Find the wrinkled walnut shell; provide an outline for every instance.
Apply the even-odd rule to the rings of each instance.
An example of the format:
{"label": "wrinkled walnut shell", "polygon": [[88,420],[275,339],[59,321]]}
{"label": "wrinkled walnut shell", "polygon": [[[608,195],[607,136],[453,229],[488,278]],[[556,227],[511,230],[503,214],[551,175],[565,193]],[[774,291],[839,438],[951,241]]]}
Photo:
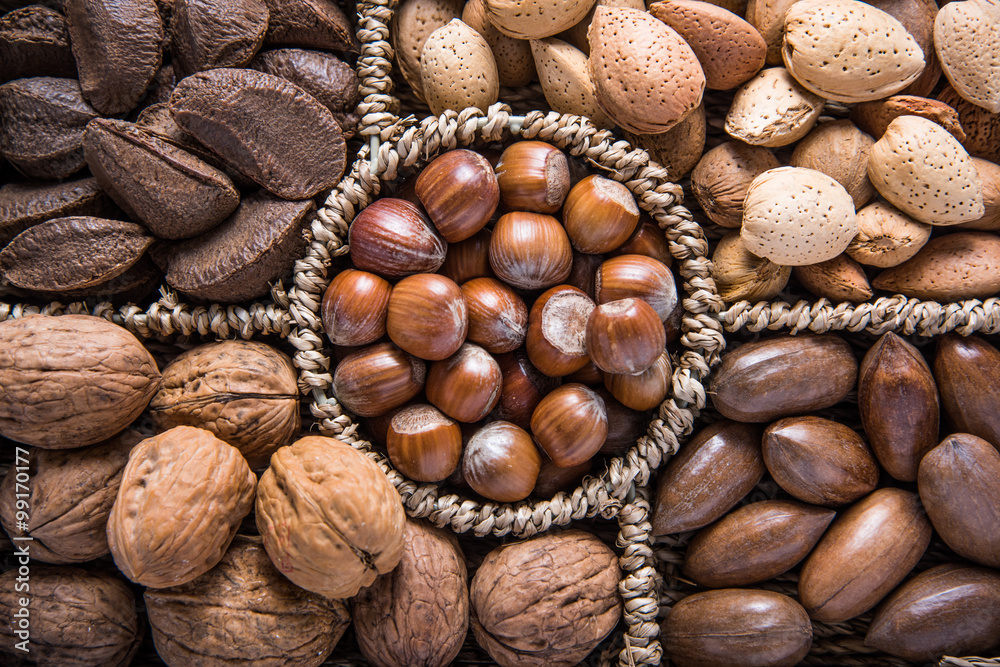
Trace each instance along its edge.
{"label": "wrinkled walnut shell", "polygon": [[200,665],[204,667],[229,667],[235,663],[252,664],[258,667],[316,667],[330,655],[349,624],[350,618],[345,604],[306,591],[292,584],[275,569],[259,538],[238,535],[218,565],[202,576],[184,585],[158,590],[147,590],[144,596],[154,642],[159,656],[169,665]]}

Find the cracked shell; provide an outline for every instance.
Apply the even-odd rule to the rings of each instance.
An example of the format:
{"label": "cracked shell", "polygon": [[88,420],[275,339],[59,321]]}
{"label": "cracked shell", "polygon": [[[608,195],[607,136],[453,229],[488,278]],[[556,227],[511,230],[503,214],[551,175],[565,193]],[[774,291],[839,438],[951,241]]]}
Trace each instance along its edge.
{"label": "cracked shell", "polygon": [[471,625],[477,641],[503,667],[567,667],[578,664],[613,630],[621,615],[622,604],[618,591],[620,572],[615,553],[594,535],[578,530],[569,530],[544,535],[498,548],[489,553],[471,581],[470,592],[472,610]]}
{"label": "cracked shell", "polygon": [[588,65],[598,104],[613,121],[624,130],[639,134],[658,134],[666,132],[695,110],[701,103],[705,85],[705,75],[695,53],[677,32],[647,12],[625,7],[598,6],[588,32],[591,49]]}
{"label": "cracked shell", "polygon": [[162,588],[187,583],[212,569],[223,557],[243,519],[251,511],[256,478],[237,449],[220,440],[207,430],[186,426],[179,426],[138,443],[131,451],[107,525],[108,542],[115,564],[128,579],[149,588]]}
{"label": "cracked shell", "polygon": [[848,247],[847,252],[855,261],[865,265],[886,268],[898,265],[912,258],[928,241],[932,230],[931,226],[916,221],[884,201],[877,201],[859,210],[856,216],[857,234]]}
{"label": "cracked shell", "polygon": [[277,568],[296,585],[324,596],[338,599],[352,597],[364,586],[370,586],[378,576],[395,568],[402,556],[405,515],[400,497],[380,468],[360,451],[331,438],[307,436],[277,451],[259,483],[256,505],[256,523],[268,553]]}
{"label": "cracked shell", "polygon": [[459,19],[453,19],[444,26],[431,33],[424,45],[420,58],[420,74],[424,96],[433,114],[439,114],[448,109],[460,110],[474,106],[484,112],[497,101],[499,93],[499,78],[496,61],[488,43],[481,35]]}
{"label": "cracked shell", "polygon": [[782,58],[790,73],[807,89],[829,100],[849,103],[876,100],[901,91],[920,76],[925,66],[924,54],[914,39],[895,17],[858,0],[799,0],[785,13]]}
{"label": "cracked shell", "polygon": [[957,93],[964,99],[995,114],[1000,112],[1000,72],[997,65],[1000,60],[1000,5],[990,0],[968,0],[946,4],[937,14],[934,23],[934,45],[945,75]]}
{"label": "cracked shell", "polygon": [[782,67],[764,69],[741,87],[736,93],[725,120],[725,131],[733,137],[751,145],[769,147],[776,147],[788,145],[806,136],[816,123],[824,108],[824,100],[804,88]]}

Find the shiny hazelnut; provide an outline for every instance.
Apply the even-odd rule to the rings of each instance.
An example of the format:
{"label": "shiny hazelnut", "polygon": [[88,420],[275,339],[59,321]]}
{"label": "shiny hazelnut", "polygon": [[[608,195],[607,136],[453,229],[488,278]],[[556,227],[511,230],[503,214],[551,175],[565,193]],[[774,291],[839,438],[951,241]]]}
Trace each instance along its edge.
{"label": "shiny hazelnut", "polygon": [[580,369],[570,374],[563,377],[564,382],[580,383],[589,386],[594,386],[603,385],[604,377],[605,374],[594,364],[592,360],[588,359],[587,363]]}
{"label": "shiny hazelnut", "polygon": [[669,267],[672,263],[673,257],[670,252],[670,246],[662,230],[652,221],[648,219],[644,221],[640,218],[640,222],[631,236],[622,245],[608,253],[611,256],[617,256],[631,254],[646,256],[657,260]]}
{"label": "shiny hazelnut", "polygon": [[654,309],[642,299],[627,298],[598,305],[591,313],[586,328],[586,348],[591,359],[598,368],[607,373],[639,374],[649,368],[664,351],[666,336],[662,321]]}
{"label": "shiny hazelnut", "polygon": [[389,298],[386,328],[390,339],[406,352],[427,360],[439,360],[449,357],[457,351],[465,339],[468,322],[466,303],[459,286],[446,277],[435,274],[416,274],[402,279],[393,287]]}
{"label": "shiny hazelnut", "polygon": [[405,476],[416,481],[427,482],[437,482],[446,478],[457,468],[462,452],[462,434],[458,424],[431,405],[417,404],[402,409],[391,419],[387,435],[387,452],[391,462]]}
{"label": "shiny hazelnut", "polygon": [[570,467],[580,464],[592,458],[600,449],[606,438],[608,429],[606,409],[603,401],[595,391],[581,384],[566,384],[555,389],[541,400],[532,415],[531,430],[536,441],[557,466]]}
{"label": "shiny hazelnut", "polygon": [[406,353],[392,343],[384,342],[363,348],[346,356],[337,366],[333,378],[333,393],[343,406],[362,417],[370,417],[382,414],[402,405],[418,394],[424,386],[426,371],[424,362]]}
{"label": "shiny hazelnut", "polygon": [[572,265],[572,249],[564,228],[555,218],[537,213],[513,212],[501,216],[494,227],[490,242],[489,256],[491,268],[498,278],[517,288],[528,290],[546,288],[563,282],[569,275]]}
{"label": "shiny hazelnut", "polygon": [[324,294],[322,302],[322,321],[328,337],[335,345],[355,346],[373,343],[386,333],[385,323],[391,286],[386,280],[372,273],[350,269],[346,269],[334,277]]}
{"label": "shiny hazelnut", "polygon": [[501,502],[514,502],[526,498],[532,491],[536,483],[541,464],[541,455],[527,432],[510,422],[496,421],[484,426],[469,439],[462,459],[464,480],[477,493],[486,498]]}
{"label": "shiny hazelnut", "polygon": [[604,402],[608,420],[608,431],[605,441],[601,446],[600,453],[612,456],[620,456],[626,453],[646,431],[650,421],[648,413],[644,411],[635,410],[626,406],[616,399],[607,388],[602,386],[594,389]]}
{"label": "shiny hazelnut", "polygon": [[365,418],[362,424],[366,435],[373,444],[383,449],[386,447],[388,430],[392,418],[403,409],[417,403],[425,403],[424,398],[418,394],[415,398],[380,415]]}
{"label": "shiny hazelnut", "polygon": [[471,279],[460,286],[467,304],[469,323],[467,335],[468,340],[478,344],[491,353],[503,353],[512,351],[523,344],[527,330],[528,310],[522,299],[509,287],[496,279],[483,277]]}
{"label": "shiny hazelnut", "polygon": [[574,250],[570,274],[564,283],[582,290],[590,298],[594,301],[595,280],[598,269],[607,258],[603,255],[586,254]]}
{"label": "shiny hazelnut", "polygon": [[669,268],[660,261],[641,255],[623,255],[607,259],[599,268],[595,278],[595,300],[599,304],[626,298],[639,298],[652,306],[663,322],[667,321],[677,304],[678,296],[675,280]]}
{"label": "shiny hazelnut", "polygon": [[597,175],[592,175],[583,179],[570,190],[564,203],[562,219],[573,248],[582,253],[595,254],[610,252],[628,240],[637,226],[639,218],[639,209],[634,197],[627,187],[616,181]]}
{"label": "shiny hazelnut", "polygon": [[492,232],[488,229],[483,229],[472,236],[460,242],[449,244],[444,262],[438,272],[460,285],[472,279],[479,277],[493,277],[493,271],[490,265],[489,256],[489,245]]}
{"label": "shiny hazelnut", "polygon": [[511,353],[502,354],[495,357],[502,371],[502,385],[500,399],[492,414],[495,419],[512,422],[523,429],[530,429],[530,420],[534,410],[543,397],[559,385],[560,381],[542,373],[532,365],[524,349],[518,349]]}
{"label": "shiny hazelnut", "polygon": [[504,150],[496,167],[496,174],[503,203],[508,210],[553,213],[559,210],[570,188],[570,176],[568,163],[564,154],[552,145],[537,141],[519,141]]}
{"label": "shiny hazelnut", "polygon": [[449,243],[457,242],[470,237],[485,226],[493,214],[499,202],[499,188],[494,170],[487,159],[474,151],[463,149],[455,149],[442,154],[430,162],[416,179],[415,192],[438,232]]}
{"label": "shiny hazelnut", "polygon": [[636,375],[622,374],[605,374],[604,379],[605,386],[617,400],[631,409],[642,411],[656,409],[666,398],[670,391],[672,380],[670,358],[665,350],[646,371]]}
{"label": "shiny hazelnut", "polygon": [[436,271],[443,264],[448,245],[436,232],[428,219],[416,205],[402,199],[382,198],[367,206],[356,216],[349,229],[348,239],[352,261],[356,269],[372,272],[387,278],[397,278],[416,273]]}
{"label": "shiny hazelnut", "polygon": [[532,363],[542,373],[554,377],[567,375],[583,368],[588,360],[586,345],[586,332],[587,322],[595,305],[583,292],[569,285],[561,285],[550,289],[541,295],[534,303],[528,317],[528,329],[525,348]]}
{"label": "shiny hazelnut", "polygon": [[449,358],[434,362],[429,366],[425,390],[428,401],[456,421],[472,423],[484,418],[495,406],[499,400],[502,384],[502,374],[499,364],[484,348],[471,343],[465,343]]}

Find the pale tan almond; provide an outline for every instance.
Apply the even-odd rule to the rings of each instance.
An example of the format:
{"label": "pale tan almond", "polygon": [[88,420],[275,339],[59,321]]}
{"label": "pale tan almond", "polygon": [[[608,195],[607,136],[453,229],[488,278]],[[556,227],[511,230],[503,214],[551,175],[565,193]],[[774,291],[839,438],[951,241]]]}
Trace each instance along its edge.
{"label": "pale tan almond", "polygon": [[628,8],[598,7],[588,33],[591,49],[588,63],[599,106],[621,128],[638,134],[659,134],[669,130],[700,105],[705,85],[704,73],[691,47],[672,29],[646,12]]}
{"label": "pale tan almond", "polygon": [[883,268],[899,265],[912,257],[929,241],[932,227],[914,220],[886,202],[877,201],[859,210],[856,216],[858,230],[857,234],[848,247],[847,252],[852,258],[862,264]]}
{"label": "pale tan almond", "polygon": [[842,102],[860,102],[878,99],[898,92],[914,81],[924,70],[924,57],[920,47],[899,21],[890,15],[858,0],[800,0],[789,9],[785,16],[782,56],[787,69],[804,87],[827,99]]}
{"label": "pale tan almond", "polygon": [[448,109],[461,110],[473,106],[485,112],[488,107],[497,101],[499,90],[497,67],[490,47],[482,36],[459,19],[452,19],[449,23],[433,32],[427,40],[421,55],[421,77],[425,98],[433,114],[439,114]]}
{"label": "pale tan almond", "polygon": [[596,9],[601,6],[614,7],[627,7],[639,10],[645,10],[646,6],[644,0],[597,0],[586,16],[579,22],[558,35],[559,38],[570,43],[578,49],[589,55],[590,47],[587,34]]}
{"label": "pale tan almond", "polygon": [[792,167],[778,167],[758,176],[750,186],[745,200],[741,238],[749,251],[784,266],[799,266],[818,263],[832,259],[843,252],[856,234],[855,210],[850,195],[843,186],[827,175],[814,170]]}
{"label": "pale tan almond", "polygon": [[587,116],[598,127],[612,127],[611,121],[597,104],[593,83],[590,78],[586,55],[574,46],[558,38],[551,37],[543,39],[529,41],[530,49],[543,93],[550,107],[560,113]]}
{"label": "pale tan almond", "polygon": [[946,129],[960,142],[966,141],[966,135],[959,121],[958,111],[946,104],[937,100],[909,95],[897,95],[882,100],[860,103],[852,108],[850,118],[861,129],[877,139],[881,137],[892,120],[903,115],[914,115],[924,117],[937,123]]}
{"label": "pale tan almond", "polygon": [[752,181],[764,172],[782,165],[768,148],[749,145],[739,141],[728,141],[704,153],[691,174],[691,189],[696,199],[712,222],[725,227],[738,228],[742,223],[744,199]]}
{"label": "pale tan almond", "polygon": [[1000,114],[992,113],[961,98],[951,86],[947,86],[938,94],[937,99],[952,107],[957,111],[961,125],[966,135],[966,139],[961,142],[970,155],[991,161],[1000,163]]}
{"label": "pale tan almond", "polygon": [[993,113],[1000,113],[1000,4],[994,0],[963,0],[945,5],[937,14],[934,25],[934,40],[938,58],[945,75],[952,86],[961,97]]}
{"label": "pale tan almond", "polygon": [[707,128],[705,106],[703,102],[695,111],[687,115],[681,122],[665,133],[653,135],[623,132],[626,139],[633,144],[646,150],[652,159],[658,162],[668,170],[668,180],[676,182],[687,176],[700,159],[704,151]]}
{"label": "pale tan almond", "polygon": [[870,151],[874,141],[870,135],[863,132],[849,120],[839,120],[815,127],[797,146],[790,159],[790,165],[818,170],[832,177],[844,186],[851,195],[856,209],[862,208],[874,195],[875,191],[867,175],[867,169]]}
{"label": "pale tan almond", "polygon": [[933,34],[934,19],[938,11],[938,4],[933,0],[866,0],[870,5],[889,14],[898,20],[914,39],[924,55],[925,67],[921,75],[908,86],[901,91],[902,94],[924,97],[931,94],[943,73],[934,49]]}
{"label": "pale tan almond", "polygon": [[783,64],[781,52],[784,32],[784,17],[789,8],[799,0],[748,0],[745,16],[746,20],[758,30],[764,39],[767,47],[766,58],[766,64],[771,66]]}
{"label": "pale tan almond", "polygon": [[462,21],[481,34],[489,45],[493,53],[497,66],[500,86],[519,87],[528,85],[535,76],[535,68],[531,50],[528,41],[506,36],[490,23],[486,13],[485,0],[468,0],[461,16]]}
{"label": "pale tan almond", "polygon": [[462,0],[402,0],[393,17],[390,29],[393,48],[402,77],[420,100],[424,100],[420,70],[420,57],[425,42],[432,32],[452,20],[461,16],[463,5]]}
{"label": "pale tan almond", "polygon": [[920,299],[947,302],[969,299],[980,299],[995,295],[1000,289],[1000,237],[989,232],[969,231],[960,231],[932,239],[910,260],[880,273],[873,281],[873,286],[877,289]]}
{"label": "pale tan almond", "polygon": [[816,123],[824,107],[824,99],[800,86],[784,67],[774,67],[763,70],[739,89],[735,95],[725,120],[725,129],[728,134],[748,144],[770,147],[776,147],[788,145],[804,137]]}
{"label": "pale tan almond", "polygon": [[721,238],[712,257],[713,266],[712,276],[715,281],[721,298],[728,303],[744,300],[752,302],[774,299],[786,287],[792,271],[791,267],[778,265],[765,258],[755,255],[747,250],[741,239],[738,231],[734,231]]}
{"label": "pale tan almond", "polygon": [[816,296],[828,299],[836,303],[843,302],[866,302],[873,296],[873,291],[862,266],[846,254],[842,254],[830,260],[807,266],[798,266],[793,269],[793,276],[804,288]]}
{"label": "pale tan almond", "polygon": [[918,221],[933,225],[948,225],[972,221],[982,217],[984,210],[980,179],[971,158],[959,142],[937,123],[918,116],[900,116],[892,121],[883,135],[872,148],[868,168],[869,177],[879,193],[892,204]]}
{"label": "pale tan almond", "polygon": [[764,65],[767,45],[757,29],[734,13],[710,3],[699,0],[665,0],[650,4],[648,11],[677,31],[693,49],[704,71],[707,89],[727,90],[740,85],[756,74]]}
{"label": "pale tan almond", "polygon": [[506,35],[520,39],[538,39],[554,36],[576,24],[584,18],[594,5],[595,0],[486,0],[486,8],[490,22]]}
{"label": "pale tan almond", "polygon": [[984,208],[984,215],[979,219],[972,222],[959,225],[962,229],[989,231],[1000,231],[1000,165],[989,161],[973,157],[973,161],[981,180]]}

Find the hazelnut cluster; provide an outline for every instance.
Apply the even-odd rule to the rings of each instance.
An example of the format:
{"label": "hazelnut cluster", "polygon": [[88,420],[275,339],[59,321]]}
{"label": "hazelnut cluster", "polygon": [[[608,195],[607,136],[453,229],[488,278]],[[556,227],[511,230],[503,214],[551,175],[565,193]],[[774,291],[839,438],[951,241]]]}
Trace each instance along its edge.
{"label": "hazelnut cluster", "polygon": [[567,157],[553,145],[525,140],[505,148],[495,165],[484,155],[463,148],[439,155],[393,197],[378,199],[358,214],[348,231],[352,266],[335,275],[323,298],[322,317],[326,333],[337,348],[333,390],[343,407],[364,418],[373,441],[384,446],[397,470],[415,481],[438,482],[451,478],[490,500],[512,502],[577,482],[598,452],[622,453],[646,427],[646,412],[660,405],[670,389],[671,371],[666,345],[678,334],[680,310],[667,242],[653,222],[642,220],[634,196],[623,184],[594,174],[574,182]]}

